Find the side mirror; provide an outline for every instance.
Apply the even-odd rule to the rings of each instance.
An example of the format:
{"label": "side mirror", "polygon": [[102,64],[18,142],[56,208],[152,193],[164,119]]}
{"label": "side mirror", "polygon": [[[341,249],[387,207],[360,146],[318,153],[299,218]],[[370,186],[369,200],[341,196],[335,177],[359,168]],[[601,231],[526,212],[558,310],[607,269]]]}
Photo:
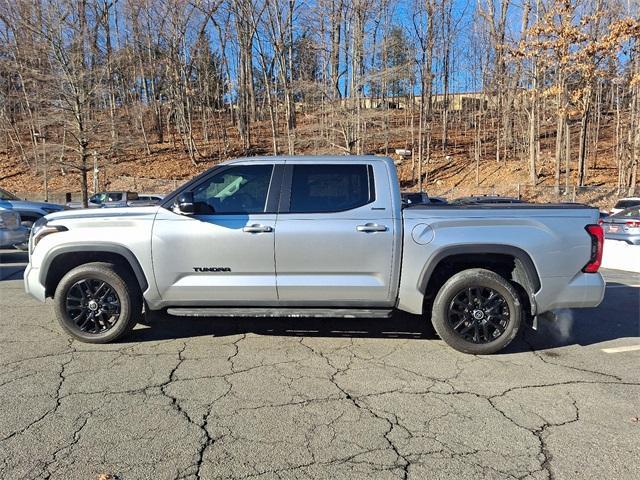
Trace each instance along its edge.
{"label": "side mirror", "polygon": [[176,202],[176,206],[179,213],[187,214],[191,214],[195,213],[194,201],[193,192],[188,191],[186,192],[182,192],[178,197]]}

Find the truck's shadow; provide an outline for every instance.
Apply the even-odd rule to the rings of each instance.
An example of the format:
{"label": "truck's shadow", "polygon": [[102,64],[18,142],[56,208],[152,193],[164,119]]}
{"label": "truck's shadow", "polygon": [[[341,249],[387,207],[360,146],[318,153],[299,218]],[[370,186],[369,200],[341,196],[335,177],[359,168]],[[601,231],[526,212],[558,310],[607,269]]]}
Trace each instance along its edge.
{"label": "truck's shadow", "polygon": [[221,318],[211,317],[176,317],[163,313],[154,313],[147,328],[134,330],[124,341],[150,341],[205,336],[226,336],[247,333],[254,333],[262,335],[285,336],[387,338],[433,339],[437,337],[431,325],[427,325],[420,317],[396,313],[393,318],[387,319],[306,318],[265,318],[225,317]]}
{"label": "truck's shadow", "polygon": [[[370,338],[432,340],[438,338],[430,324],[420,317],[397,313],[392,319],[353,319],[281,318],[205,318],[173,317],[163,313],[152,315],[148,328],[135,329],[124,341],[140,342],[203,336],[225,336],[248,333],[276,336]],[[604,301],[597,309],[582,309],[560,312],[560,318],[557,322],[540,321],[538,332],[529,329],[505,350],[504,354],[534,350],[544,350],[570,345],[590,345],[626,337],[640,337],[640,289],[610,282]]]}

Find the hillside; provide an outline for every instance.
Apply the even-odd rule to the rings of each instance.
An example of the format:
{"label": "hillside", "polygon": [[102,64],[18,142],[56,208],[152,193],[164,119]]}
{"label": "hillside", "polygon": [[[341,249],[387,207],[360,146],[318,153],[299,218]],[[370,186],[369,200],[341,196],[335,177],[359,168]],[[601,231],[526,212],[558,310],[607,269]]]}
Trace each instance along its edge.
{"label": "hillside", "polygon": [[[617,195],[617,169],[614,158],[613,125],[605,121],[601,127],[596,157],[595,150],[590,152],[587,186],[581,189],[575,189],[575,166],[571,171],[567,195],[556,196],[554,186],[554,164],[553,149],[555,138],[548,132],[543,132],[538,170],[539,182],[535,187],[529,183],[526,159],[510,156],[499,162],[495,159],[495,137],[489,129],[481,146],[482,155],[477,163],[471,156],[474,143],[473,130],[465,132],[463,128],[451,128],[447,147],[442,149],[439,124],[434,125],[431,146],[431,161],[423,163],[424,188],[431,194],[451,198],[473,194],[496,194],[518,196],[534,201],[580,201],[607,208]],[[241,141],[234,126],[229,121],[225,128],[227,135],[227,152],[225,156],[220,142],[197,139],[200,157],[194,165],[180,141],[148,144],[151,154],[147,154],[143,146],[134,144],[111,154],[107,160],[103,154],[97,157],[99,168],[98,181],[99,189],[128,189],[152,192],[167,193],[184,181],[226,159],[242,156]],[[396,160],[403,190],[417,190],[416,163],[395,154],[395,149],[406,148],[411,139],[403,125],[407,123],[406,112],[400,110],[390,113],[392,127],[385,136],[380,128],[376,129],[373,121],[365,144],[366,152],[385,155],[385,142],[388,154]],[[42,160],[37,168],[33,164],[29,167],[13,152],[5,148],[0,154],[0,186],[26,197],[44,198],[44,178]],[[51,199],[60,201],[65,191],[76,195],[80,192],[80,175],[56,161],[49,161],[48,184]],[[344,150],[338,146],[321,147],[314,143],[311,129],[317,119],[311,115],[301,116],[296,141],[296,154],[344,154]],[[271,139],[268,132],[268,123],[264,121],[254,124],[254,144],[250,154],[271,154]],[[563,170],[560,183],[564,190],[566,178]],[[93,179],[90,172],[88,181],[91,189]]]}

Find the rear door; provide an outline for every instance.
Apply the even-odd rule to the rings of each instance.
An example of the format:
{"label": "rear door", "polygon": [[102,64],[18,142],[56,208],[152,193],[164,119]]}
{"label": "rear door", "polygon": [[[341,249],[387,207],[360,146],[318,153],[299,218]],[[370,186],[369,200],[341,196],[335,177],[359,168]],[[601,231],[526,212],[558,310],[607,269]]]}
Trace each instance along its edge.
{"label": "rear door", "polygon": [[287,161],[275,238],[275,252],[278,294],[281,305],[324,306],[391,306],[395,299],[391,289],[396,235],[388,183],[389,177],[384,163],[375,161],[355,164],[339,161],[317,164],[306,162],[296,163],[295,159]]}

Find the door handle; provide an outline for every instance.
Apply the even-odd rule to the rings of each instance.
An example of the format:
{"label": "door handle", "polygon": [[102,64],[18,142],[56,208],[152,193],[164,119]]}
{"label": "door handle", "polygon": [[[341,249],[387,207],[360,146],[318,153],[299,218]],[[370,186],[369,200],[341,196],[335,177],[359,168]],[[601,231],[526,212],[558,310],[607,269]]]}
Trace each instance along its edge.
{"label": "door handle", "polygon": [[364,225],[359,225],[356,227],[357,231],[362,232],[383,232],[388,230],[387,226],[383,225],[379,225],[374,223],[368,223]]}
{"label": "door handle", "polygon": [[273,230],[272,226],[267,226],[258,224],[254,224],[252,225],[243,227],[243,231],[249,233],[265,233],[272,232]]}

